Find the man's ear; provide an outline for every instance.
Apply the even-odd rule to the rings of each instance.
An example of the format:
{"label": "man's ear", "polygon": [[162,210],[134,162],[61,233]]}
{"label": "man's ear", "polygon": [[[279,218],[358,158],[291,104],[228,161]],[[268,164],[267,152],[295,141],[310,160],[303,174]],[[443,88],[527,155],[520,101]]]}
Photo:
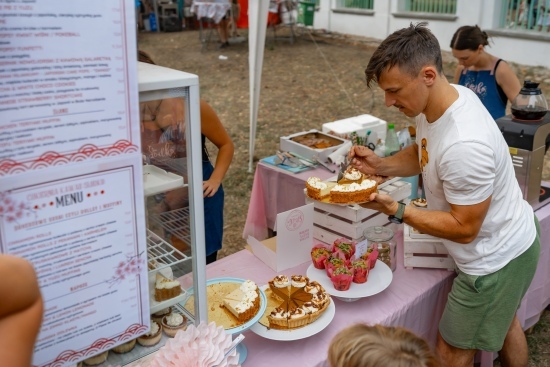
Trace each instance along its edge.
{"label": "man's ear", "polygon": [[430,86],[434,83],[436,78],[438,74],[436,69],[432,66],[426,66],[422,69],[421,74],[425,84],[428,86]]}

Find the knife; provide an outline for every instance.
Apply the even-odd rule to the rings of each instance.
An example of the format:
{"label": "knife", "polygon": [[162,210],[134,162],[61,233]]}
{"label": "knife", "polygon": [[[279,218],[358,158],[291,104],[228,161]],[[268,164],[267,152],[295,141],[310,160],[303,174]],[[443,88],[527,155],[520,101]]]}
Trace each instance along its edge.
{"label": "knife", "polygon": [[330,172],[333,173],[337,172],[333,169],[328,166],[324,163],[322,162],[317,158],[315,158],[315,162],[319,164]]}
{"label": "knife", "polygon": [[302,164],[299,159],[295,157],[288,152],[282,151],[284,152],[278,151],[276,152],[284,157],[289,161],[296,165],[296,167],[301,166]]}

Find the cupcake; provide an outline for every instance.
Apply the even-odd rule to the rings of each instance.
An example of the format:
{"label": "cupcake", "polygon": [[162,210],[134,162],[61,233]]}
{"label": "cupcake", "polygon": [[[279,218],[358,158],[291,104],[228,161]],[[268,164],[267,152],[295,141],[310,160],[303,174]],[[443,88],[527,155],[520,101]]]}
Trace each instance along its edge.
{"label": "cupcake", "polygon": [[349,290],[351,284],[353,279],[353,271],[347,267],[342,266],[334,269],[333,274],[332,272],[331,280],[333,284],[335,289],[341,291],[345,291]]}
{"label": "cupcake", "polygon": [[104,351],[104,352],[84,360],[83,362],[85,365],[92,366],[98,365],[106,361],[109,351]]}
{"label": "cupcake", "polygon": [[368,275],[370,268],[368,260],[362,259],[361,258],[356,260],[351,263],[353,271],[353,279],[352,281],[359,284],[367,282]]}
{"label": "cupcake", "polygon": [[151,320],[151,326],[149,332],[137,338],[137,343],[138,343],[143,346],[152,346],[157,344],[160,340],[162,335],[161,331],[162,331],[160,324],[153,320]]}
{"label": "cupcake", "polygon": [[364,259],[368,261],[370,269],[372,270],[375,266],[378,258],[379,253],[377,244],[373,246],[368,248],[366,252],[361,256],[361,259]]}
{"label": "cupcake", "polygon": [[174,337],[178,331],[186,329],[187,325],[187,321],[186,317],[181,314],[177,313],[173,313],[168,316],[165,316],[162,320],[162,326],[165,333],[167,335],[170,337]]}
{"label": "cupcake", "polygon": [[172,307],[167,307],[151,315],[152,319],[160,324],[162,322],[162,318],[171,314],[172,312]]}
{"label": "cupcake", "polygon": [[331,256],[331,252],[328,248],[323,245],[317,245],[311,249],[311,256],[313,263],[314,267],[317,269],[325,269],[325,265],[324,264],[325,260]]}
{"label": "cupcake", "polygon": [[325,262],[325,267],[326,273],[328,277],[331,277],[333,270],[338,267],[344,266],[348,266],[349,262],[347,260],[337,257],[330,256]]}
{"label": "cupcake", "polygon": [[120,345],[113,348],[113,352],[120,354],[129,352],[130,351],[134,348],[136,343],[136,339],[132,339],[132,340]]}
{"label": "cupcake", "polygon": [[[349,240],[345,238],[340,238],[335,240],[333,244],[332,249],[333,257],[342,257],[348,260],[352,258],[355,253],[356,242]],[[337,256],[334,255],[337,254]]]}

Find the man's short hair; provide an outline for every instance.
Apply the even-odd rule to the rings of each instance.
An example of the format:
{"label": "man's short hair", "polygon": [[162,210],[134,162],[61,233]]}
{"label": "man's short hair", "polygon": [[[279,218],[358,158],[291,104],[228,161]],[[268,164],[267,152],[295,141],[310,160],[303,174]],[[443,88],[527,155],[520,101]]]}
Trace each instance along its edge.
{"label": "man's short hair", "polygon": [[409,27],[398,30],[387,37],[378,47],[371,58],[365,71],[367,84],[370,89],[372,81],[378,82],[382,72],[386,71],[395,66],[412,77],[416,77],[424,66],[431,65],[436,67],[438,73],[442,76],[443,72],[442,58],[440,46],[438,40],[426,26],[427,22],[421,22],[414,25],[411,23]]}

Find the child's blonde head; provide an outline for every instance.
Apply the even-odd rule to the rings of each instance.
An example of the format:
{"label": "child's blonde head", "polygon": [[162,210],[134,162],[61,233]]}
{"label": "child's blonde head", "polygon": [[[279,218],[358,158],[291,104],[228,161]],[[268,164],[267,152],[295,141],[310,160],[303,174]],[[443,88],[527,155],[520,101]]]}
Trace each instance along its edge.
{"label": "child's blonde head", "polygon": [[329,346],[328,359],[330,367],[438,367],[441,365],[425,341],[406,329],[395,327],[385,327],[380,325],[370,326],[362,324],[357,324],[343,330],[336,335]]}

